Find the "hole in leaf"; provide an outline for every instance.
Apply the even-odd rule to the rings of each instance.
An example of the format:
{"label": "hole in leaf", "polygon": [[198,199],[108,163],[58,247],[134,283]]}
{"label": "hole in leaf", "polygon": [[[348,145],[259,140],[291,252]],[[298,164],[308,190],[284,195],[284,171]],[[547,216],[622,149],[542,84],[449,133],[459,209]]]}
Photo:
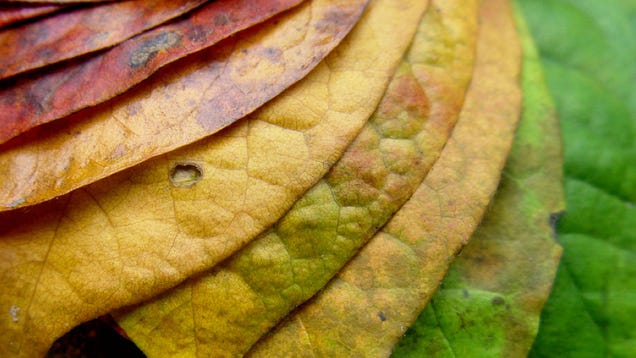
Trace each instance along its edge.
{"label": "hole in leaf", "polygon": [[172,184],[176,187],[182,187],[187,188],[192,186],[201,180],[203,174],[202,170],[200,166],[194,163],[176,163],[170,171],[169,178]]}

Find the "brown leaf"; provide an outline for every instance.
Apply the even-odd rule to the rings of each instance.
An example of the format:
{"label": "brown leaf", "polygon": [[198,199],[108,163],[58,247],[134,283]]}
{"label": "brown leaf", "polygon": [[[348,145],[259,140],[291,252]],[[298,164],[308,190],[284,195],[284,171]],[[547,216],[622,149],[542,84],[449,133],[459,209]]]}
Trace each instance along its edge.
{"label": "brown leaf", "polygon": [[25,20],[48,14],[64,8],[64,6],[51,4],[37,4],[33,5],[11,4],[2,3],[0,6],[0,28],[1,28],[14,23]]}
{"label": "brown leaf", "polygon": [[[521,56],[519,43],[507,0],[482,0],[480,12],[480,27],[475,71],[460,118],[438,161],[415,194],[393,218],[319,294],[289,317],[263,340],[250,352],[252,356],[322,356],[327,357],[350,356],[386,356],[437,288],[447,269],[449,263],[467,241],[478,224],[497,187],[502,169],[511,146],[519,115],[521,95],[518,82]],[[438,4],[451,5],[442,0],[433,0]],[[461,6],[457,0],[451,6]]]}
{"label": "brown leaf", "polygon": [[253,111],[305,75],[346,35],[360,15],[367,1],[361,0],[342,0],[320,1],[314,0],[218,44],[214,47],[198,53],[165,67],[141,85],[123,95],[101,105],[35,129],[0,146],[0,211],[37,203],[60,195],[158,155],[192,142],[217,131]]}
{"label": "brown leaf", "polygon": [[210,46],[234,33],[259,23],[283,11],[299,4],[302,0],[221,0],[215,1],[189,13],[186,17],[176,22],[156,28],[128,40],[105,52],[87,59],[82,59],[34,74],[5,89],[0,90],[0,144],[13,137],[35,126],[63,117],[86,107],[98,104],[111,98],[140,82],[165,65],[194,52]]}
{"label": "brown leaf", "polygon": [[44,19],[0,32],[0,80],[14,75],[114,45],[134,35],[180,15],[202,4],[204,0],[139,0],[135,1],[124,1],[76,9],[51,16]]}

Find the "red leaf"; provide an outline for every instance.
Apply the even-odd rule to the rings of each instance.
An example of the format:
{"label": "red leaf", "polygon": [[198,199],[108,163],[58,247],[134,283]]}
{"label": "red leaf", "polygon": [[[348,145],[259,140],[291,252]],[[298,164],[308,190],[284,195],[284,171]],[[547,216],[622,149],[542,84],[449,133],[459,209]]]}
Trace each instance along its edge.
{"label": "red leaf", "polygon": [[97,56],[62,67],[58,67],[44,74],[18,82],[15,86],[0,90],[0,144],[36,126],[68,115],[79,110],[105,101],[111,98],[144,80],[161,67],[197,50],[208,47],[236,32],[249,27],[298,4],[303,0],[220,0],[211,3],[193,12],[183,20],[154,29],[129,40]]}
{"label": "red leaf", "polygon": [[205,2],[204,0],[139,0],[118,2],[83,8],[73,11],[61,13],[36,22],[5,30],[0,33],[0,80],[16,74],[41,67],[67,59],[112,46],[124,40],[182,14]]}
{"label": "red leaf", "polygon": [[0,28],[21,21],[52,13],[53,12],[63,8],[63,6],[50,4],[34,5],[4,4],[0,4]]}

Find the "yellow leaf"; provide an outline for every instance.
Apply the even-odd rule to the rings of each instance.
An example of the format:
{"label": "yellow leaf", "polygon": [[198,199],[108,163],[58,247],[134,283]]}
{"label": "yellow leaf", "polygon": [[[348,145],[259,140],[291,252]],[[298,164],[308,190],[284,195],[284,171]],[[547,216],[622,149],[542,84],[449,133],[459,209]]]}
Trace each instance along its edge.
{"label": "yellow leaf", "polygon": [[[448,268],[448,264],[466,242],[478,224],[496,188],[511,145],[519,116],[521,94],[518,82],[520,71],[520,46],[507,0],[482,0],[480,10],[480,25],[475,72],[458,122],[440,157],[418,190],[394,217],[322,291],[261,340],[251,352],[250,356],[312,356],[330,357],[347,356],[386,356],[435,291]],[[458,7],[459,1],[446,2],[433,0],[444,11]]]}

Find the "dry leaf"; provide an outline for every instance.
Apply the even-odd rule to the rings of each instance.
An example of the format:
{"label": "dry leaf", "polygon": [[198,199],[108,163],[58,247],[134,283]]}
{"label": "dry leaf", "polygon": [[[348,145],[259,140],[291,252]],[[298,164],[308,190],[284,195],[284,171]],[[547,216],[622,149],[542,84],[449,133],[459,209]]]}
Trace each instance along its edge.
{"label": "dry leaf", "polygon": [[111,46],[137,34],[180,15],[202,4],[205,0],[138,0],[136,1],[124,1],[76,9],[53,15],[43,19],[0,31],[0,79],[4,79],[20,73],[38,68]]}
{"label": "dry leaf", "polygon": [[366,2],[362,0],[313,0],[261,25],[253,27],[213,47],[165,67],[141,85],[123,95],[101,105],[37,128],[0,147],[0,211],[36,203],[53,198],[139,163],[147,159],[185,145],[215,132],[250,113],[303,77],[326,56],[348,32],[358,18]]}
{"label": "dry leaf", "polygon": [[66,116],[79,110],[105,101],[111,98],[144,80],[160,68],[198,50],[209,47],[232,34],[261,22],[283,11],[299,4],[302,0],[218,0],[205,5],[193,11],[178,21],[158,27],[128,40],[109,50],[86,59],[82,58],[55,68],[35,73],[31,76],[5,88],[0,90],[0,144],[23,132],[38,125]]}
{"label": "dry leaf", "polygon": [[415,194],[370,243],[312,300],[300,308],[260,342],[250,354],[256,356],[386,356],[435,291],[448,268],[448,264],[466,242],[479,222],[495,190],[514,135],[520,107],[520,93],[518,81],[520,62],[520,48],[507,0],[482,0],[480,10],[480,25],[475,72],[458,122],[438,161]]}

